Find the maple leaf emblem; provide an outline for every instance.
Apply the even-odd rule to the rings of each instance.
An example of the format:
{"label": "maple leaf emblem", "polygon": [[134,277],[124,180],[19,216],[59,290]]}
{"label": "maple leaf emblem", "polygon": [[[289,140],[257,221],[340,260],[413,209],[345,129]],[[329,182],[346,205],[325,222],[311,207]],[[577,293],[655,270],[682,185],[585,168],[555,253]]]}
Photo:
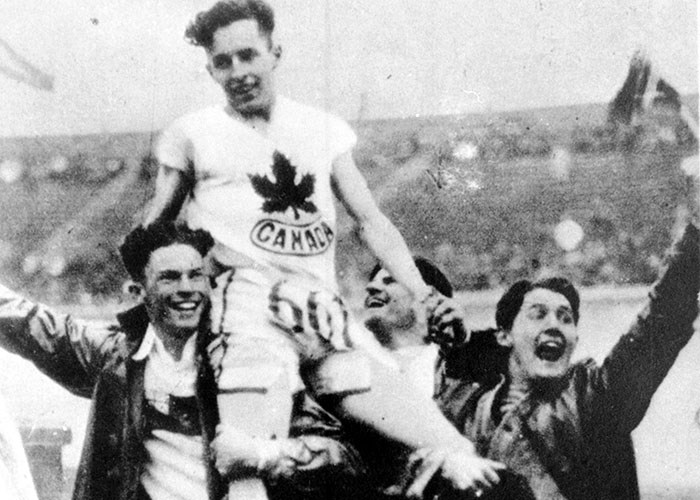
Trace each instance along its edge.
{"label": "maple leaf emblem", "polygon": [[271,181],[267,175],[248,175],[255,190],[265,201],[262,206],[262,210],[267,213],[278,212],[285,212],[289,207],[293,210],[295,219],[299,219],[299,209],[309,213],[317,213],[317,207],[313,202],[306,200],[314,193],[315,176],[311,174],[306,174],[301,177],[299,184],[295,183],[296,169],[284,155],[275,150],[273,157],[272,172],[276,182]]}

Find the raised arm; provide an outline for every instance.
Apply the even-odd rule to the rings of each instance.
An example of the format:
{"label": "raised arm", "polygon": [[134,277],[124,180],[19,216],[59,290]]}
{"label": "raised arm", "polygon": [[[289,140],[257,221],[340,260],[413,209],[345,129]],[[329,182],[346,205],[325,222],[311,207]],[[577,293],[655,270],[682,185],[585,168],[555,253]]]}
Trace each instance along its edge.
{"label": "raised arm", "polygon": [[177,218],[184,203],[191,191],[192,187],[192,176],[186,171],[161,164],[159,168],[155,184],[155,193],[147,208],[142,224],[144,227],[155,222],[165,220],[173,220]]}
{"label": "raised arm", "polygon": [[677,241],[667,257],[665,270],[650,292],[648,302],[629,331],[618,342],[599,370],[595,371],[593,393],[594,415],[599,415],[601,420],[609,420],[616,415],[618,429],[628,432],[635,428],[644,416],[653,395],[674,363],[679,353],[694,333],[693,323],[698,317],[698,294],[700,290],[700,233],[696,225],[688,224],[681,239]]}
{"label": "raised arm", "polygon": [[185,129],[186,125],[180,121],[176,121],[160,133],[153,153],[158,162],[158,173],[156,178],[154,194],[146,210],[142,225],[145,226],[160,220],[173,220],[177,218],[194,185],[194,170],[192,156],[192,144]]}
{"label": "raised arm", "polygon": [[[387,437],[412,449],[427,448],[440,451],[441,461],[433,460],[418,477],[417,482],[409,490],[419,495],[427,485],[427,479],[437,472],[452,486],[460,490],[487,489],[499,481],[497,473],[503,465],[476,456],[473,445],[456,430],[440,412],[434,402],[417,394],[412,385],[396,368],[383,363],[377,358],[370,355],[366,360],[365,370],[371,380],[370,389],[326,400],[335,413],[342,417],[370,427]],[[333,166],[332,182],[336,194],[358,225],[363,239],[388,272],[399,282],[409,289],[417,300],[424,302],[431,296],[431,290],[424,282],[403,239],[393,224],[381,213],[373,199],[365,181],[348,151],[336,159]],[[321,372],[327,368],[329,373],[345,371],[333,365],[343,366],[345,353],[327,357],[321,365]],[[350,353],[347,373],[354,373],[356,378],[361,378],[363,362],[351,360],[355,353]],[[356,328],[355,336],[370,335],[365,329]]]}
{"label": "raised arm", "polygon": [[430,293],[429,287],[424,283],[414,263],[410,252],[403,238],[397,229],[379,209],[375,202],[364,178],[357,168],[350,152],[346,152],[338,157],[333,164],[332,184],[336,195],[358,226],[360,234],[370,250],[381,262],[383,267],[400,283],[409,289],[417,300],[425,300]]}
{"label": "raised arm", "polygon": [[32,303],[0,284],[0,347],[30,361],[41,371],[53,380],[74,394],[85,397],[91,397],[93,387],[103,362],[103,354],[110,350],[117,334],[108,328],[75,320],[68,315],[56,313],[43,305]]}

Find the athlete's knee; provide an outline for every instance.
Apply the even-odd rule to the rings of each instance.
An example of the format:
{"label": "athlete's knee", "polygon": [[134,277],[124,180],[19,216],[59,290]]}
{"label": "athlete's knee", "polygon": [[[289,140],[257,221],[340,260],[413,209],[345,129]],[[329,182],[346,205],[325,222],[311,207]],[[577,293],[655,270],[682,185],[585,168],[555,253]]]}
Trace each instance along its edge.
{"label": "athlete's knee", "polygon": [[325,290],[296,285],[282,280],[273,286],[269,295],[269,309],[272,314],[272,320],[296,345],[303,359],[322,359],[335,352],[350,350],[353,346],[348,333],[348,309],[337,294]]}
{"label": "athlete's knee", "polygon": [[371,358],[362,349],[332,352],[322,359],[307,362],[302,367],[302,374],[305,382],[310,391],[317,397],[340,397],[370,391],[372,386],[372,367]]}

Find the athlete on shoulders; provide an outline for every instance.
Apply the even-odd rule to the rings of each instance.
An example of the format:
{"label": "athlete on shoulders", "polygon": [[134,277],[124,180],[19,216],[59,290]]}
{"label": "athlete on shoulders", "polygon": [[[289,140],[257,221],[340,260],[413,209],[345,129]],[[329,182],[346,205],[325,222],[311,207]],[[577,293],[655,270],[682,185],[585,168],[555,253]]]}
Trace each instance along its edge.
{"label": "athlete on shoulders", "polygon": [[339,199],[355,221],[366,244],[383,265],[428,311],[441,300],[422,280],[405,243],[395,226],[380,212],[351,155],[357,138],[344,120],[276,94],[274,75],[283,51],[273,38],[274,14],[263,0],[224,0],[198,15],[185,32],[188,41],[205,49],[207,71],[226,94],[226,106],[212,107],[181,117],[162,133],[156,151],[159,167],[155,193],[142,225],[183,216],[191,227],[208,229],[216,241],[211,261],[218,274],[212,304],[212,327],[219,335],[209,348],[217,368],[221,418],[252,434],[280,435],[288,422],[290,394],[301,388],[300,363],[313,374],[306,379],[314,393],[329,402],[341,417],[365,423],[409,447],[440,449],[445,458],[441,463],[442,476],[457,489],[479,491],[497,483],[500,464],[476,457],[473,446],[447,422],[430,399],[418,397],[392,364],[383,360],[382,352],[367,331],[350,320],[339,297],[335,273],[336,222],[333,195]]}

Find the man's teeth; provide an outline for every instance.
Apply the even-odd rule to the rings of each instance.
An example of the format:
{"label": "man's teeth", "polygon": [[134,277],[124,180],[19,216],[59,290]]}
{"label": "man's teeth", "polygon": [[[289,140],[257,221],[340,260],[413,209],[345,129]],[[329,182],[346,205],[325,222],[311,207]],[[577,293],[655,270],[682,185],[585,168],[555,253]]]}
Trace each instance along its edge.
{"label": "man's teeth", "polygon": [[248,93],[254,89],[254,85],[243,85],[241,86],[235,87],[234,86],[233,91],[238,94],[244,94]]}
{"label": "man's teeth", "polygon": [[380,307],[384,305],[385,303],[382,301],[378,299],[371,299],[367,301],[367,306],[370,307]]}
{"label": "man's teeth", "polygon": [[196,309],[198,303],[194,302],[181,302],[183,303],[178,303],[173,305],[174,308],[181,310],[192,310]]}

